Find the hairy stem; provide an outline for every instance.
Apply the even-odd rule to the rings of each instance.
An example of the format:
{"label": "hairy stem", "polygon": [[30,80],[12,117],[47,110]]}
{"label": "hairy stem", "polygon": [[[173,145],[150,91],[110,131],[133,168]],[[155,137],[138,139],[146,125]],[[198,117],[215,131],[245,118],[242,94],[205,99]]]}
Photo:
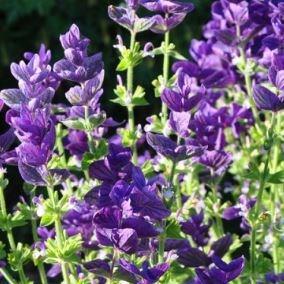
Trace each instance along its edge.
{"label": "hairy stem", "polygon": [[[65,239],[61,222],[61,218],[60,214],[57,213],[56,215],[55,222],[55,230],[58,242],[58,244],[60,247],[64,245],[64,241]],[[65,284],[69,284],[71,283],[69,278],[68,265],[66,262],[62,262],[61,264],[62,274],[64,281]],[[54,190],[52,186],[49,186],[47,187],[48,195],[53,205],[53,208],[56,208],[57,201],[55,197]]]}
{"label": "hairy stem", "polygon": [[[95,147],[93,138],[92,134],[92,130],[88,130],[87,132],[87,136],[89,149],[91,153],[95,153]],[[84,112],[85,117],[85,121],[87,122],[89,117],[89,107],[87,106],[84,107],[85,113]]]}
{"label": "hairy stem", "polygon": [[273,114],[270,128],[268,132],[268,138],[269,144],[268,146],[264,169],[260,180],[260,186],[258,191],[256,203],[253,218],[252,226],[250,250],[250,257],[251,279],[251,283],[255,284],[256,282],[256,236],[258,224],[258,220],[261,208],[262,202],[262,198],[264,190],[266,185],[267,177],[269,173],[269,163],[271,154],[271,150],[273,145],[273,134],[275,122],[275,114]]}
{"label": "hairy stem", "polygon": [[[44,266],[42,262],[39,262],[37,265],[37,266],[41,281],[42,284],[48,284],[48,283]],[[38,242],[39,240],[37,233],[37,224],[36,220],[32,215],[31,219],[32,231],[33,240],[34,242]],[[32,204],[32,199],[34,198],[35,194],[36,186],[31,192],[31,196],[30,204]]]}
{"label": "hairy stem", "polygon": [[[57,127],[57,131],[59,135],[60,139],[56,139],[56,145],[58,152],[60,156],[61,157],[62,157],[65,168],[67,168],[67,160],[65,154],[64,146],[61,137],[63,136],[61,135],[62,129],[62,124],[59,123]],[[70,182],[70,181],[69,177],[66,181],[66,183],[68,190],[69,193],[72,194],[72,186]]]}
{"label": "hairy stem", "polygon": [[216,231],[217,237],[222,237],[224,233],[222,220],[219,214],[219,208],[218,191],[217,184],[215,183],[211,186],[213,199],[215,204],[214,205],[218,206],[217,211],[218,212],[215,212],[216,227]]}
{"label": "hairy stem", "polygon": [[[134,135],[135,131],[135,125],[134,108],[131,102],[127,107],[128,113],[128,120],[129,128],[130,132]],[[127,70],[127,89],[128,95],[132,97],[133,93],[133,76],[134,78],[133,66],[129,66]],[[136,34],[133,32],[131,32],[130,46],[130,50],[133,51],[134,50]],[[134,164],[137,164],[137,152],[136,143],[133,143],[132,148],[133,156],[133,160]]]}
{"label": "hairy stem", "polygon": [[[159,239],[158,259],[159,263],[162,263],[164,260],[164,255],[165,243],[166,237],[165,232],[164,232],[160,234]],[[169,183],[172,187],[173,186],[174,174],[175,176],[176,162],[174,161],[172,161],[172,165],[169,178]],[[182,207],[181,196],[180,190],[179,187],[178,187],[176,199],[178,209]],[[164,231],[165,225],[165,224],[162,220],[162,225]]]}
{"label": "hairy stem", "polygon": [[17,284],[17,282],[10,274],[5,268],[0,268],[0,273],[9,284]]}
{"label": "hairy stem", "polygon": [[[3,216],[7,216],[7,211],[5,199],[4,194],[4,188],[1,184],[0,186],[0,208],[2,212]],[[6,232],[7,233],[7,237],[11,250],[16,250],[16,245],[12,231],[9,227]],[[21,266],[20,264],[18,268],[18,273],[20,278],[20,282],[23,284],[29,283],[25,275],[22,264]],[[3,178],[3,176],[1,176],[1,181]]]}
{"label": "hairy stem", "polygon": [[[168,30],[165,34],[164,39],[164,48],[165,48],[163,64],[163,73],[164,85],[166,88],[168,83],[169,77],[169,54],[168,49],[170,42],[170,33]],[[164,126],[166,122],[168,117],[168,109],[166,104],[162,102],[162,123]]]}
{"label": "hairy stem", "polygon": [[[273,233],[272,251],[274,270],[275,273],[280,273],[280,268],[279,247],[279,243],[276,230],[274,228],[275,224],[273,222],[272,227],[273,225],[272,235]],[[274,222],[275,222],[277,218],[276,217],[277,212],[276,211],[276,204],[279,203],[278,196],[279,185],[275,184],[274,183],[271,187],[271,213],[273,221]],[[272,157],[272,166],[271,164],[272,169],[271,169],[274,174],[277,170],[279,160],[280,150],[281,145],[279,140],[277,139],[274,146]],[[278,112],[276,119],[276,132],[279,133],[281,129],[281,116]]]}

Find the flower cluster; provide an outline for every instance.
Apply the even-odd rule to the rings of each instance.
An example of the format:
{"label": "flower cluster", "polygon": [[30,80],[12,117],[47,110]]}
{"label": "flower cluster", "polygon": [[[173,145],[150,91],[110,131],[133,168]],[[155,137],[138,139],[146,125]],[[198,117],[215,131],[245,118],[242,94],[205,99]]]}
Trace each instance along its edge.
{"label": "flower cluster", "polygon": [[[212,5],[212,18],[203,28],[203,40],[191,40],[188,59],[181,55],[170,41],[171,31],[185,20],[187,15],[194,10],[194,4],[185,1],[167,0],[125,0],[122,6],[108,6],[109,18],[130,32],[130,45],[126,46],[120,35],[115,46],[119,55],[117,83],[112,101],[127,109],[127,122],[118,123],[106,115],[100,103],[105,72],[101,53],[89,54],[90,39],[83,36],[75,23],[59,38],[65,57],[52,65],[51,53],[42,43],[38,53],[26,52],[23,61],[11,64],[11,73],[18,82],[18,88],[1,90],[0,95],[0,111],[7,109],[5,119],[10,128],[0,136],[0,230],[7,234],[5,244],[0,241],[0,275],[8,284],[49,283],[49,277],[55,283],[138,283],[142,284],[163,283],[217,284],[238,283],[283,283],[283,273],[282,187],[283,181],[283,127],[281,111],[284,107],[284,6],[282,1],[270,0],[217,0]],[[153,60],[159,56],[163,56],[163,74],[153,81],[154,92],[161,102],[161,112],[146,118],[142,125],[136,125],[135,108],[147,105],[146,94],[143,87],[134,83],[135,69],[148,56]],[[23,180],[24,193],[11,213],[6,208],[5,197],[8,181],[4,176],[11,166],[16,166]],[[146,32],[164,35],[164,41],[157,48],[149,41],[142,49],[138,39],[139,33]],[[26,242],[14,233],[14,228],[30,225],[33,241]],[[53,97],[69,85],[65,93],[66,103],[55,104]],[[38,274],[32,267],[31,261],[38,270]]]}

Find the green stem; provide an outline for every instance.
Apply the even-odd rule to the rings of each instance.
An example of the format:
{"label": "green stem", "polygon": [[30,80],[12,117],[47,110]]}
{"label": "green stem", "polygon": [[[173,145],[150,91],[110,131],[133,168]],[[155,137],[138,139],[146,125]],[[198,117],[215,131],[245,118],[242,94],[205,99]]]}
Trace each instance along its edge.
{"label": "green stem", "polygon": [[[90,128],[87,132],[88,145],[91,153],[95,153],[95,147],[91,129]],[[89,107],[87,106],[84,107],[85,113],[85,119],[86,123],[87,123],[89,116]]]}
{"label": "green stem", "polygon": [[[131,102],[127,107],[128,113],[128,119],[129,129],[132,135],[133,134],[134,136],[135,130],[135,125],[134,108]],[[128,95],[132,97],[133,93],[133,76],[134,78],[133,66],[129,66],[127,70],[127,89]],[[136,143],[133,143],[132,147],[133,157],[133,163],[136,164],[137,164],[137,156],[138,158],[137,152]],[[136,34],[133,32],[131,32],[130,46],[130,50],[133,51],[135,46],[135,42]]]}
{"label": "green stem", "polygon": [[5,279],[9,284],[17,284],[17,282],[10,274],[5,268],[0,268],[0,273]]}
{"label": "green stem", "polygon": [[264,168],[263,173],[261,177],[259,190],[258,191],[256,203],[254,212],[253,217],[252,227],[251,240],[250,258],[251,278],[251,283],[255,284],[256,282],[256,235],[258,223],[257,223],[259,216],[261,208],[262,202],[262,198],[266,183],[268,174],[269,174],[269,163],[271,154],[271,150],[273,145],[273,133],[275,122],[275,114],[273,113],[271,124],[270,128],[268,132],[268,141],[269,145],[268,146],[267,155]]}
{"label": "green stem", "polygon": [[[65,168],[67,168],[67,159],[66,159],[64,147],[63,142],[61,138],[62,138],[62,124],[59,123],[57,127],[58,137],[60,138],[56,139],[56,144],[58,152],[60,156],[61,157],[62,157]],[[69,177],[66,181],[67,188],[69,193],[72,194],[72,186],[70,182],[70,181]]]}
{"label": "green stem", "polygon": [[[58,242],[58,244],[61,248],[64,244],[65,238],[63,232],[63,230],[61,222],[61,217],[59,213],[56,213],[55,224],[55,229],[56,235]],[[69,284],[71,283],[69,278],[68,265],[66,262],[62,262],[61,264],[62,274],[64,281],[65,284]],[[53,186],[48,186],[47,188],[48,194],[53,206],[53,208],[56,208],[58,199],[56,200],[54,192]]]}
{"label": "green stem", "polygon": [[217,237],[222,237],[224,233],[222,220],[219,213],[219,208],[218,191],[217,184],[215,183],[211,186],[212,192],[214,203],[215,206],[218,206],[217,211],[216,213],[215,211],[216,227],[216,231]]}
{"label": "green stem", "polygon": [[[253,113],[254,119],[255,117],[256,127],[258,127],[259,129],[260,121],[259,116],[253,99],[252,82],[251,76],[248,70],[244,70],[243,73],[245,80],[245,84],[247,93],[249,100],[250,105]],[[248,63],[244,48],[242,46],[240,49],[240,54],[244,65],[246,69]]]}
{"label": "green stem", "polygon": [[[164,39],[164,48],[165,48],[163,64],[163,72],[164,86],[167,87],[169,78],[169,54],[168,49],[170,42],[170,33],[168,30],[165,34]],[[162,124],[165,125],[168,117],[168,109],[166,104],[162,102]]]}
{"label": "green stem", "polygon": [[[162,263],[164,260],[164,255],[165,243],[166,237],[165,232],[164,232],[160,234],[159,239],[158,259],[159,263]],[[172,161],[172,165],[170,174],[169,179],[169,184],[173,186],[174,176],[175,175],[176,163],[175,161]],[[177,187],[177,197],[176,195],[177,208],[178,210],[182,207],[181,194],[179,187]],[[165,225],[163,221],[162,220],[162,225],[164,231]]]}
{"label": "green stem", "polygon": [[[0,186],[0,205],[3,216],[7,216],[7,211],[5,199],[4,194],[4,190],[3,186]],[[13,234],[11,229],[10,228],[6,230],[8,240],[11,250],[16,250],[16,245]],[[24,284],[28,283],[28,282],[24,273],[23,266],[21,265],[19,265],[18,271],[21,283]],[[2,176],[1,179],[3,178]]]}
{"label": "green stem", "polygon": [[[7,216],[7,212],[5,199],[4,194],[4,189],[1,185],[0,188],[0,205],[3,216]],[[7,233],[7,236],[9,244],[12,250],[15,250],[16,248],[16,246],[12,232],[11,228],[10,230],[9,228],[6,233]]]}
{"label": "green stem", "polygon": [[260,121],[258,113],[253,99],[252,82],[250,74],[250,70],[247,70],[247,66],[248,62],[246,55],[245,48],[245,42],[242,42],[241,35],[241,30],[239,25],[237,25],[236,28],[237,32],[237,36],[240,42],[239,50],[240,52],[240,56],[245,70],[243,70],[243,74],[245,79],[245,83],[247,94],[249,98],[249,102],[252,109],[253,114],[256,122],[256,126],[257,128],[260,124]]}
{"label": "green stem", "polygon": [[[273,263],[274,267],[274,271],[276,274],[280,273],[280,268],[279,247],[279,241],[277,237],[277,233],[273,226],[276,224],[273,224],[272,237],[273,237],[272,248]],[[276,204],[279,203],[278,196],[278,191],[279,189],[277,184],[273,184],[271,187],[271,214],[273,219],[273,223],[277,218],[276,217],[277,212],[276,211]],[[280,150],[281,145],[279,139],[277,139],[277,141],[274,146],[274,149],[272,159],[272,173],[275,173],[277,170],[279,160]],[[276,119],[276,132],[279,133],[281,129],[281,117],[280,113],[278,113]]]}
{"label": "green stem", "polygon": [[[48,283],[44,266],[42,262],[39,262],[37,265],[37,266],[39,273],[41,281],[42,284],[48,284]],[[32,233],[32,234],[34,242],[40,241],[39,240],[37,233],[37,225],[36,218],[35,220],[33,216],[31,217]],[[35,195],[36,186],[31,192],[31,196],[30,204],[32,204],[32,200]]]}

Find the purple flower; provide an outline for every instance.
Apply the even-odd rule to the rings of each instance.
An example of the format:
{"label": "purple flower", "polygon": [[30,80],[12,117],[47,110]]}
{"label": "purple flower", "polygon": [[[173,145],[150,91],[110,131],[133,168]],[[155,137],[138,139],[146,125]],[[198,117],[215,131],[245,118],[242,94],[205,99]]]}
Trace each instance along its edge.
{"label": "purple flower", "polygon": [[90,177],[96,179],[110,183],[115,183],[119,179],[127,180],[131,177],[132,169],[131,156],[132,158],[131,150],[128,148],[123,148],[122,145],[111,143],[109,145],[109,153],[105,159],[97,161],[90,165],[89,174],[90,172]]}
{"label": "purple flower", "polygon": [[126,253],[128,254],[132,254],[136,252],[138,244],[138,237],[136,231],[132,229],[113,229],[97,228],[96,231],[96,236],[100,244],[104,246],[113,246],[121,251]]}
{"label": "purple flower", "polygon": [[150,29],[155,23],[155,17],[148,17],[140,18],[136,15],[136,11],[133,9],[129,7],[125,8],[121,7],[116,7],[112,5],[108,7],[108,14],[111,19],[120,25],[132,32],[137,33],[145,31]]}
{"label": "purple flower", "polygon": [[232,236],[229,234],[226,235],[220,238],[216,241],[212,243],[211,247],[210,256],[215,255],[216,255],[221,258],[226,254],[233,242]]}
{"label": "purple flower", "polygon": [[19,109],[23,105],[27,105],[31,109],[40,108],[50,103],[59,84],[59,79],[55,73],[53,72],[49,63],[51,59],[50,51],[46,49],[42,44],[38,54],[29,53],[24,55],[28,59],[28,63],[21,60],[19,64],[13,63],[11,65],[11,73],[18,81],[19,89],[7,89],[1,91],[0,96],[6,105],[13,109]]}
{"label": "purple flower", "polygon": [[153,12],[167,14],[185,13],[189,13],[190,12],[194,9],[194,5],[192,3],[188,3],[179,1],[171,0],[141,0],[140,2],[142,6]]}
{"label": "purple flower", "polygon": [[280,284],[281,283],[284,281],[284,273],[276,274],[272,273],[268,273],[265,275],[265,279],[266,283]]}
{"label": "purple flower", "polygon": [[73,105],[78,106],[82,106],[87,105],[96,106],[103,92],[102,87],[102,85],[104,77],[104,71],[102,70],[101,72],[97,74],[94,78],[87,81],[83,84],[80,85],[82,86],[76,86],[72,88],[70,88],[66,95],[67,100]]}
{"label": "purple flower", "polygon": [[55,128],[53,123],[49,117],[49,109],[38,109],[33,113],[29,111],[26,107],[22,107],[21,111],[19,113],[11,111],[8,117],[8,121],[15,130],[15,134],[22,143],[21,145],[16,148],[17,153],[20,159],[24,164],[35,167],[47,164],[47,161],[50,159],[55,142]]}
{"label": "purple flower", "polygon": [[66,34],[60,36],[61,45],[64,49],[65,58],[55,63],[54,70],[61,78],[79,83],[83,83],[94,78],[101,72],[103,67],[102,56],[100,53],[95,54],[89,57],[87,55],[87,48],[91,40],[85,38],[81,38],[80,32],[78,27],[74,23]]}
{"label": "purple flower", "polygon": [[[195,132],[196,136],[196,140],[198,144],[205,146],[210,150],[222,150],[226,143],[225,137],[224,130],[226,126],[228,118],[227,108],[223,107],[219,109],[217,109],[208,104],[209,103],[203,102],[199,107],[198,111],[194,115],[190,121],[189,126],[190,129]],[[189,138],[188,142],[190,145],[191,141]]]}
{"label": "purple flower", "polygon": [[243,271],[245,262],[244,257],[241,257],[234,260],[227,264],[221,260],[222,259],[216,256],[213,256],[213,261],[214,265],[212,267],[204,269],[205,268],[197,268],[196,270],[197,278],[195,282],[195,284],[226,284],[232,281],[238,277],[242,272]]}
{"label": "purple flower", "polygon": [[246,107],[243,107],[235,103],[232,103],[229,112],[230,110],[230,115],[229,115],[227,120],[227,124],[230,125],[234,136],[238,138],[240,134],[246,132],[248,128],[254,124],[254,121],[253,114],[250,108]]}
{"label": "purple flower", "polygon": [[204,246],[208,243],[209,239],[209,231],[210,225],[205,225],[203,224],[204,218],[204,214],[202,210],[200,213],[192,216],[190,218],[188,221],[182,222],[180,223],[181,227],[181,230],[186,234],[190,235],[195,243],[199,246]]}
{"label": "purple flower", "polygon": [[122,267],[124,271],[128,272],[136,278],[137,283],[142,284],[151,284],[155,283],[166,273],[170,266],[167,263],[159,264],[151,268],[149,268],[149,264],[148,262],[144,262],[141,269],[140,269],[133,264],[125,260],[121,259],[119,261],[120,266]]}
{"label": "purple flower", "polygon": [[131,204],[134,213],[138,213],[144,216],[150,217],[151,219],[160,220],[165,218],[169,216],[170,212],[165,206],[161,199],[157,196],[156,192],[155,192],[148,187],[144,187],[143,189],[138,189],[136,186],[132,191],[131,195],[130,196]]}
{"label": "purple flower", "polygon": [[251,199],[250,199],[244,195],[241,195],[238,200],[236,205],[225,209],[222,217],[226,220],[231,220],[239,218],[241,218],[241,228],[246,231],[250,231],[250,226],[247,220],[248,214],[255,204],[256,200],[255,198]]}
{"label": "purple flower", "polygon": [[75,156],[79,159],[82,159],[82,156],[89,150],[87,136],[85,132],[76,130],[69,130],[68,136],[66,138],[64,142],[64,144],[66,148],[70,153],[70,154]]}
{"label": "purple flower", "polygon": [[279,111],[283,109],[284,109],[284,100],[283,95],[278,96],[263,86],[255,85],[253,91],[253,97],[257,107],[260,109],[265,110],[269,110],[275,112]]}
{"label": "purple flower", "polygon": [[218,151],[214,150],[212,151],[205,151],[205,152],[199,159],[198,157],[198,162],[203,165],[210,169],[210,170],[212,174],[221,175],[224,173],[231,163],[232,161],[232,155],[223,151]]}
{"label": "purple flower", "polygon": [[69,236],[75,235],[77,234],[81,234],[83,241],[83,245],[85,248],[96,249],[98,248],[98,243],[95,237],[95,226],[93,222],[93,218],[95,210],[91,205],[85,202],[80,202],[74,199],[71,204],[72,209],[67,212],[63,217],[63,226]]}
{"label": "purple flower", "polygon": [[8,150],[14,142],[16,137],[15,138],[14,131],[11,127],[9,130],[4,133],[0,135],[0,168],[1,168],[3,163],[5,163],[6,157],[5,157]]}
{"label": "purple flower", "polygon": [[162,135],[157,134],[147,133],[146,136],[147,141],[150,146],[157,152],[162,155],[170,159],[175,161],[179,161],[187,159],[194,157],[199,156],[204,152],[204,148],[200,146],[190,145],[182,145],[180,146],[170,139]]}
{"label": "purple flower", "polygon": [[153,17],[154,21],[154,25],[151,27],[151,31],[155,33],[162,34],[163,34],[173,29],[177,26],[185,19],[186,15],[186,13],[175,13],[177,14],[172,14],[167,17],[164,17],[160,15],[157,15]]}
{"label": "purple flower", "polygon": [[212,262],[212,256],[217,255],[215,256],[222,257],[223,257],[229,249],[233,241],[231,235],[225,235],[225,236],[219,239],[213,243],[212,244],[210,248],[210,252],[207,254],[202,250],[198,248],[191,247],[190,245],[185,245],[178,250],[177,252],[178,258],[178,262],[186,266],[187,267],[209,267],[209,266]]}
{"label": "purple flower", "polygon": [[140,1],[138,0],[125,0],[125,1],[127,5],[127,7],[132,8],[130,9],[136,10],[138,9],[140,5]]}
{"label": "purple flower", "polygon": [[111,273],[111,269],[107,259],[105,260],[100,259],[96,259],[91,261],[90,261],[83,264],[86,269],[91,272],[95,274],[99,274],[103,272],[104,273],[110,274]]}
{"label": "purple flower", "polygon": [[191,114],[188,112],[179,112],[171,111],[170,115],[169,124],[172,129],[180,136],[182,137],[186,137],[189,136],[189,123],[191,118]]}
{"label": "purple flower", "polygon": [[177,83],[174,87],[173,89],[165,88],[161,96],[162,101],[172,110],[176,112],[186,112],[192,109],[197,106],[201,99],[201,96],[198,94],[193,94],[191,88],[191,87],[193,83],[193,79],[191,78],[186,74],[182,72],[178,72],[178,78]]}
{"label": "purple flower", "polygon": [[187,3],[179,1],[169,0],[160,0],[156,1],[150,0],[143,0],[139,3],[147,9],[151,11],[159,14],[153,17],[155,19],[155,23],[152,27],[151,30],[156,33],[164,33],[172,29],[178,25],[183,21],[187,14],[191,12],[194,8],[194,5],[191,3]]}

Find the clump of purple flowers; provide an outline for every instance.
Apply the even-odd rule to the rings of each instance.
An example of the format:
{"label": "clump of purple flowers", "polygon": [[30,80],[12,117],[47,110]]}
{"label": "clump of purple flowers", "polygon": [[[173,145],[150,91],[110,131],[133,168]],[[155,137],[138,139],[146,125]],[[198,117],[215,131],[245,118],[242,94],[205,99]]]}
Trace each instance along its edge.
{"label": "clump of purple flowers", "polygon": [[[82,36],[78,26],[74,24],[59,39],[63,50],[64,58],[52,64],[51,51],[42,44],[37,53],[26,52],[22,61],[11,64],[11,73],[18,82],[18,88],[5,89],[0,92],[0,111],[7,105],[5,120],[9,128],[0,135],[0,230],[8,237],[0,241],[0,277],[8,284],[49,283],[138,283],[142,284],[163,283],[219,284],[236,283],[282,283],[284,278],[282,213],[283,193],[283,133],[282,112],[284,105],[284,2],[274,0],[219,0],[212,3],[210,22],[204,25],[202,40],[191,40],[188,59],[177,52],[170,36],[172,30],[183,22],[195,6],[187,1],[163,0],[125,0],[122,6],[108,6],[109,18],[130,32],[130,45],[119,36],[116,48],[119,55],[117,83],[112,101],[127,109],[127,122],[117,122],[106,115],[100,102],[105,74],[102,53],[89,54],[91,40]],[[155,95],[161,98],[161,111],[146,118],[142,126],[136,124],[135,109],[148,104],[144,88],[139,85],[139,78],[134,80],[136,67],[144,62],[145,56],[154,59],[163,56],[163,74],[153,81]],[[12,211],[8,212],[4,197],[9,190],[6,172],[17,168],[23,181],[24,195]],[[146,31],[164,35],[164,39],[157,48],[150,41],[142,47],[138,35]],[[16,227],[30,226],[33,240],[27,243],[16,233]],[[53,100],[66,80],[71,88],[65,91],[65,104],[56,105]]]}

